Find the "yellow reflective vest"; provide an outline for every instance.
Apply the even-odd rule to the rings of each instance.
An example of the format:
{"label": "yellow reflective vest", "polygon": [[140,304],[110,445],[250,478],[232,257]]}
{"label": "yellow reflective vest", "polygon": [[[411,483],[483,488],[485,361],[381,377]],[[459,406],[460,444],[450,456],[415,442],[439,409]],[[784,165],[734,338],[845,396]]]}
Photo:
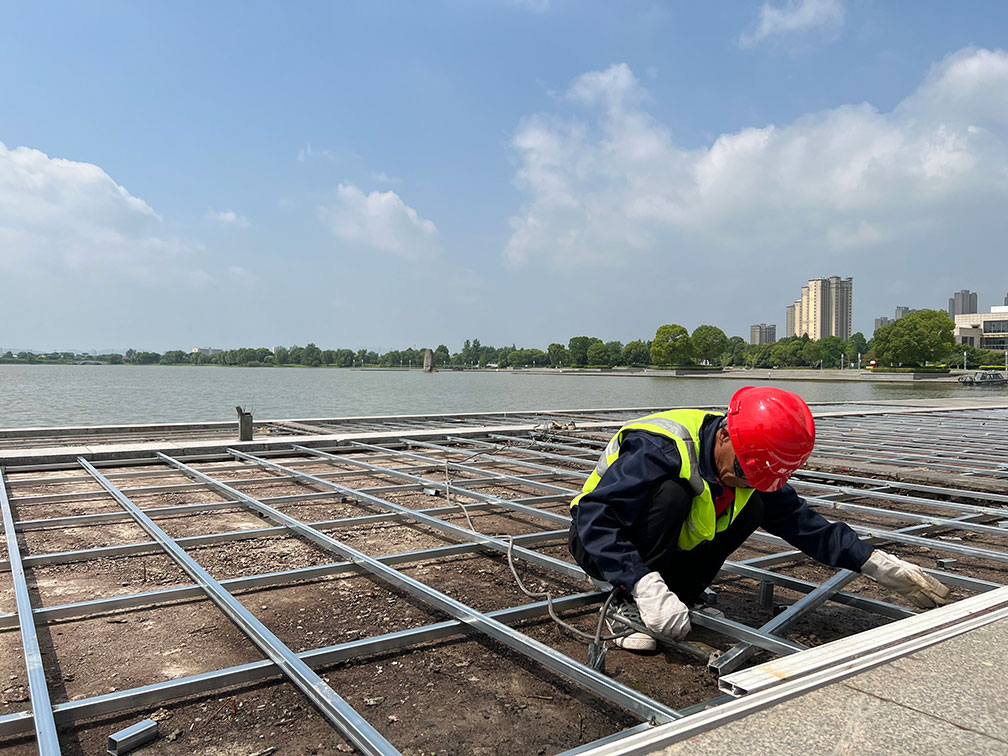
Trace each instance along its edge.
{"label": "yellow reflective vest", "polygon": [[742,510],[754,491],[752,488],[736,488],[734,506],[730,506],[720,517],[716,516],[713,498],[708,484],[699,472],[700,427],[709,415],[724,415],[719,413],[685,409],[656,413],[628,422],[615,434],[604,449],[594,470],[585,483],[581,492],[571,501],[571,508],[577,506],[582,497],[595,489],[608,468],[618,458],[624,435],[627,431],[644,431],[662,436],[675,443],[680,457],[679,477],[687,482],[694,495],[689,513],[680,531],[678,539],[678,548],[688,550],[705,541],[712,540],[717,533],[726,529]]}

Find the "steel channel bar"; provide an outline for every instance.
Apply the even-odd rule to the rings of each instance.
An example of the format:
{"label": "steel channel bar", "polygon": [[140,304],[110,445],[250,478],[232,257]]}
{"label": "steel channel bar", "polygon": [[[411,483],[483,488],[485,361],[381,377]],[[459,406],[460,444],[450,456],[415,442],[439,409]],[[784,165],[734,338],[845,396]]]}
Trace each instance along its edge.
{"label": "steel channel bar", "polygon": [[405,591],[419,600],[464,622],[521,654],[646,720],[669,721],[680,716],[676,711],[607,677],[603,674],[569,658],[559,652],[416,580],[270,507],[163,454],[157,453],[160,459],[226,494],[239,497],[253,509],[280,524],[287,525],[291,531],[319,546],[361,566],[369,572],[390,585]]}
{"label": "steel channel bar", "polygon": [[702,609],[690,612],[691,625],[706,628],[755,645],[778,654],[784,655],[804,650],[805,646],[770,634],[744,624],[721,617],[713,617],[705,613]]}
{"label": "steel channel bar", "polygon": [[[118,511],[62,517],[15,521],[15,529],[19,532],[57,527],[72,527],[109,522],[130,521],[129,514]],[[203,511],[232,508],[239,506],[230,501],[220,501],[194,504],[147,508],[141,508],[146,514],[168,517],[178,514],[182,516]],[[333,494],[318,492],[262,498],[263,502],[272,505],[327,498]],[[382,493],[420,490],[425,487],[415,484],[407,485],[391,485],[360,489],[365,492],[377,494]],[[466,483],[492,483],[496,478],[488,477],[476,479],[467,479]],[[533,497],[523,497],[519,502],[524,502]],[[542,500],[547,497],[537,497]]]}
{"label": "steel channel bar", "polygon": [[831,473],[803,469],[796,472],[795,476],[800,482],[811,477],[811,482],[818,480],[835,480],[841,482],[876,486],[884,486],[897,489],[926,493],[955,496],[997,502],[1008,505],[1008,496],[1002,494],[966,489],[950,488],[898,481],[894,481],[864,477],[847,474]]}
{"label": "steel channel bar", "polygon": [[[1002,438],[969,436],[967,441],[962,437],[927,437],[914,430],[913,435],[916,449],[925,444],[929,452],[937,457],[955,460],[966,460],[975,459],[986,462],[1004,463],[1008,458],[994,446],[1005,442]],[[900,451],[907,447],[907,434],[884,434],[870,428],[858,428],[856,429],[832,429],[822,434],[822,439],[834,442],[842,442],[851,439],[855,439],[860,442],[870,442],[882,449]]]}
{"label": "steel channel bar", "polygon": [[[275,677],[279,672],[275,664],[268,659],[227,668],[54,705],[54,715],[59,724],[64,724],[133,709],[158,706],[172,699],[208,693],[225,688]],[[297,653],[304,662],[318,668],[445,638],[465,631],[468,625],[456,619],[443,622]],[[517,607],[492,611],[488,615],[505,622],[516,622],[546,614],[546,602],[539,602]],[[19,735],[31,729],[31,715],[28,711],[0,716],[0,737]],[[584,593],[555,599],[553,605],[565,611],[598,602],[605,594]]]}
{"label": "steel channel bar", "polygon": [[[842,570],[759,628],[763,632],[778,633],[791,625],[806,614],[814,610],[833,597],[835,593],[852,581],[859,574],[848,570]],[[708,668],[716,671],[719,676],[733,671],[750,658],[755,651],[755,647],[750,644],[742,643],[734,646],[711,663]]]}
{"label": "steel channel bar", "polygon": [[[864,513],[888,519],[899,519],[931,525],[937,528],[947,530],[951,529],[993,535],[1003,537],[1008,535],[1005,530],[996,526],[968,522],[936,516],[913,513],[900,510],[889,510],[848,502],[837,501],[816,496],[804,496],[803,498],[810,504],[814,506],[859,513]],[[857,495],[865,497],[870,497],[874,495],[866,492]],[[849,495],[848,492],[839,491],[836,495]],[[984,513],[987,517],[998,516],[990,513]]]}
{"label": "steel channel bar", "polygon": [[[971,438],[982,437],[1001,439],[1008,438],[1008,431],[1002,429],[1008,428],[1005,423],[1007,416],[978,416],[970,414],[946,415],[940,418],[924,415],[918,415],[914,417],[893,415],[887,416],[867,416],[860,418],[857,427],[878,431],[881,435],[890,436],[896,435],[898,430],[909,427],[924,437],[942,439],[968,432]],[[850,422],[850,418],[830,418],[826,427],[844,429]],[[975,425],[979,421],[992,424],[984,425],[982,430]]]}
{"label": "steel channel bar", "polygon": [[[508,543],[492,536],[482,534],[395,503],[370,495],[366,495],[354,490],[306,473],[293,473],[301,480],[325,487],[342,494],[355,497],[394,513],[401,517],[455,536],[466,541],[506,554],[510,551]],[[585,574],[579,567],[555,558],[547,556],[525,548],[516,546],[512,552],[527,561],[580,581],[585,578]],[[273,462],[232,449],[228,451],[236,457],[284,474],[290,474],[291,470]],[[388,473],[386,469],[361,461],[353,462],[368,469]],[[427,482],[422,479],[403,473],[395,473],[395,475]]]}
{"label": "steel channel bar", "polygon": [[927,547],[938,551],[942,551],[1004,563],[1008,563],[1008,552],[997,551],[976,547],[961,545],[946,541],[902,534],[894,531],[882,530],[864,526],[850,524],[849,526],[857,533],[878,538],[883,541],[889,541]]}
{"label": "steel channel bar", "polygon": [[[33,612],[37,623],[58,619],[72,618],[121,609],[142,607],[157,603],[206,596],[201,588],[195,585],[183,585],[134,594],[127,594],[67,604],[35,608]],[[240,590],[281,585],[349,573],[359,573],[361,568],[346,562],[339,562],[315,566],[228,579],[219,582],[230,590]],[[426,559],[473,553],[479,550],[479,545],[466,543],[443,546],[377,557],[379,561],[390,565]],[[545,531],[515,537],[516,541],[522,543],[537,543],[554,539],[566,531]],[[17,626],[17,615],[13,613],[0,614],[0,631]]]}
{"label": "steel channel bar", "polygon": [[818,440],[833,444],[848,445],[864,448],[866,442],[870,442],[871,448],[902,455],[908,448],[919,449],[919,444],[927,443],[927,457],[946,461],[966,461],[999,467],[1003,468],[1008,459],[1004,456],[985,452],[981,453],[960,443],[958,449],[944,449],[933,442],[915,438],[915,444],[910,448],[904,439],[901,443],[876,438],[862,433],[824,433]]}
{"label": "steel channel bar", "polygon": [[9,562],[11,570],[26,670],[38,752],[44,756],[61,753],[59,742],[30,600],[24,571],[2,468],[0,468],[0,511],[2,515]]}
{"label": "steel channel bar", "polygon": [[[566,476],[577,474],[577,470],[572,470],[542,466],[519,459],[503,456],[486,454],[480,456],[484,459],[524,466],[551,472],[557,475]],[[589,469],[593,468],[596,462],[583,460],[567,455],[561,455],[534,449],[524,449],[526,451],[544,459],[574,464],[581,467],[590,466]],[[472,438],[462,438],[449,436],[447,440],[452,443],[465,444],[470,444],[499,450],[499,445]],[[439,448],[446,451],[451,449],[452,453],[461,454],[465,451],[426,442],[414,442],[414,445],[421,445],[431,448]]]}
{"label": "steel channel bar", "polygon": [[580,447],[568,444],[561,444],[556,442],[539,440],[531,436],[510,436],[493,433],[488,433],[487,438],[503,441],[516,442],[520,444],[522,448],[536,448],[541,446],[561,450],[573,452],[575,457],[579,457],[583,454],[585,463],[591,461],[591,457],[597,458],[598,454],[596,449],[591,449],[584,447]]}
{"label": "steel channel bar", "polygon": [[[25,557],[23,561],[26,566],[36,566],[42,564],[64,564],[110,557],[140,554],[156,550],[158,545],[152,541],[63,552],[56,552]],[[232,531],[203,535],[178,538],[177,543],[186,546],[208,545],[239,540],[246,540],[281,535],[286,531],[281,526]],[[400,519],[397,515],[384,512],[355,517],[310,522],[309,525],[316,528],[331,528],[353,526]],[[414,511],[457,513],[458,508],[453,505]],[[481,502],[466,505],[468,509],[482,509],[491,505]],[[8,561],[0,560],[0,572],[9,569]],[[531,501],[544,497],[530,497],[522,501]],[[566,529],[557,532],[567,533]]]}
{"label": "steel channel bar", "polygon": [[[978,476],[998,478],[1008,477],[1008,470],[1002,475],[997,475],[997,471],[986,468],[976,468],[960,465],[944,464],[924,455],[916,455],[912,453],[897,455],[895,453],[879,452],[870,448],[853,444],[847,444],[840,446],[818,445],[812,455],[820,457],[861,460],[879,464],[887,464],[898,466],[920,467],[925,465],[930,468],[941,470],[947,470],[957,473],[969,472]],[[853,454],[849,451],[853,448],[860,451],[873,452],[875,454]]]}
{"label": "steel channel bar", "polygon": [[336,727],[363,753],[379,756],[391,756],[399,753],[386,739],[249,611],[167,534],[86,460],[79,458],[79,462],[116,501],[132,514],[137,523],[162,546],[165,551],[227,616],[283,673],[312,703],[326,719]]}
{"label": "steel channel bar", "polygon": [[[817,583],[784,575],[757,567],[744,562],[726,562],[722,568],[722,572],[732,575],[745,577],[760,581],[768,581],[778,586],[806,594],[820,587]],[[833,601],[874,614],[897,619],[915,615],[916,611],[888,602],[865,597],[855,594],[839,591],[829,598]]]}
{"label": "steel channel bar", "polygon": [[[526,478],[496,471],[446,460],[434,460],[429,457],[408,452],[401,451],[396,453],[412,459],[428,461],[438,463],[441,468],[446,464],[452,469],[479,474],[495,479],[505,480],[518,484],[546,490],[571,496],[573,492],[568,488],[537,480],[533,481]],[[445,482],[432,480],[411,475],[408,478],[423,480],[425,485],[445,486]],[[373,449],[382,448],[373,445],[356,442],[351,442],[352,446]],[[375,466],[375,468],[391,475],[399,475],[400,473]],[[474,479],[466,479],[461,482],[468,484],[474,482]],[[341,462],[353,458],[338,458]],[[453,485],[456,490],[460,490],[457,486]]]}
{"label": "steel channel bar", "polygon": [[[479,499],[510,510],[556,524],[569,525],[570,517],[542,510],[499,497],[471,491],[463,487],[452,484],[452,490],[457,493]],[[305,447],[294,445],[294,449],[300,452],[330,459],[343,464],[355,464],[362,466],[374,467],[391,476],[392,472],[359,460],[355,462],[329,453]],[[427,485],[445,486],[444,482],[422,479]],[[361,498],[363,494],[353,489],[345,489],[353,492],[354,498]]]}
{"label": "steel channel bar", "polygon": [[1008,418],[995,418],[979,419],[985,425],[977,427],[978,418],[962,416],[939,419],[924,416],[923,420],[911,421],[894,417],[880,420],[873,417],[862,418],[857,424],[852,424],[849,419],[834,418],[823,424],[827,429],[833,431],[860,430],[877,434],[882,438],[900,438],[900,432],[909,429],[922,438],[942,442],[946,442],[968,431],[970,440],[979,439],[1004,440],[1008,437],[1008,426],[1005,422]]}
{"label": "steel channel bar", "polygon": [[[58,494],[45,494],[13,497],[19,507],[84,499],[97,498],[103,496],[104,492],[100,490],[72,492]],[[129,496],[144,495],[148,494],[200,490],[200,484],[186,482],[188,483],[120,489]],[[242,484],[257,484],[267,482],[277,482],[279,478],[243,479]],[[347,474],[338,472],[332,474],[343,477]]]}

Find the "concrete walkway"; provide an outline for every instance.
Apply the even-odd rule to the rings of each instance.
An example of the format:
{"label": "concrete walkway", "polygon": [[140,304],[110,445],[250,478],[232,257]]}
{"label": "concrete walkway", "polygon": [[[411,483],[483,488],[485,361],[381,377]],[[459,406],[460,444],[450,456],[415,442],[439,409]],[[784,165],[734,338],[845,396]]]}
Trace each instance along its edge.
{"label": "concrete walkway", "polygon": [[858,756],[869,754],[1008,754],[1008,620],[1001,620],[847,679],[703,733],[657,752],[664,754],[775,754],[809,756],[813,754],[848,754]]}

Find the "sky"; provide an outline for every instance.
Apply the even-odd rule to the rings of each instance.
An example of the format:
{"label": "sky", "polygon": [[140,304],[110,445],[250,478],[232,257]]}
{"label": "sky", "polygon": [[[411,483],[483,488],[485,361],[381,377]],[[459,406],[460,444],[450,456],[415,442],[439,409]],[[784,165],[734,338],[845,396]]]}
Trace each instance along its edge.
{"label": "sky", "polygon": [[568,0],[430,0],[426,2],[98,2],[5,3],[0,62],[0,349],[107,350],[317,344],[323,348],[461,347],[463,339],[540,348],[583,334],[610,340],[650,339],[663,323],[712,324],[744,338],[753,323],[784,324],[784,312],[810,277],[838,275],[854,278],[854,330],[871,335],[875,318],[899,306],[945,308],[953,291],[976,290],[982,312],[1005,301],[1008,274],[1008,3],[812,0],[713,3]]}

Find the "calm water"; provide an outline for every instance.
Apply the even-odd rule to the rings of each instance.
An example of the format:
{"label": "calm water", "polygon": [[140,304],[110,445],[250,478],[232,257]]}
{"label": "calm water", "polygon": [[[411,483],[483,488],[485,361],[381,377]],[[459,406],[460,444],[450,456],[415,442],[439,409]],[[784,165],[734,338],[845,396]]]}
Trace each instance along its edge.
{"label": "calm water", "polygon": [[[256,419],[327,417],[357,415],[535,409],[556,409],[724,404],[744,378],[710,379],[558,375],[482,372],[363,371],[339,369],[113,366],[0,365],[0,427],[234,420],[236,404],[253,409]],[[956,386],[893,385],[847,382],[780,381],[774,384],[795,391],[811,402],[934,398],[957,395],[963,390]]]}

